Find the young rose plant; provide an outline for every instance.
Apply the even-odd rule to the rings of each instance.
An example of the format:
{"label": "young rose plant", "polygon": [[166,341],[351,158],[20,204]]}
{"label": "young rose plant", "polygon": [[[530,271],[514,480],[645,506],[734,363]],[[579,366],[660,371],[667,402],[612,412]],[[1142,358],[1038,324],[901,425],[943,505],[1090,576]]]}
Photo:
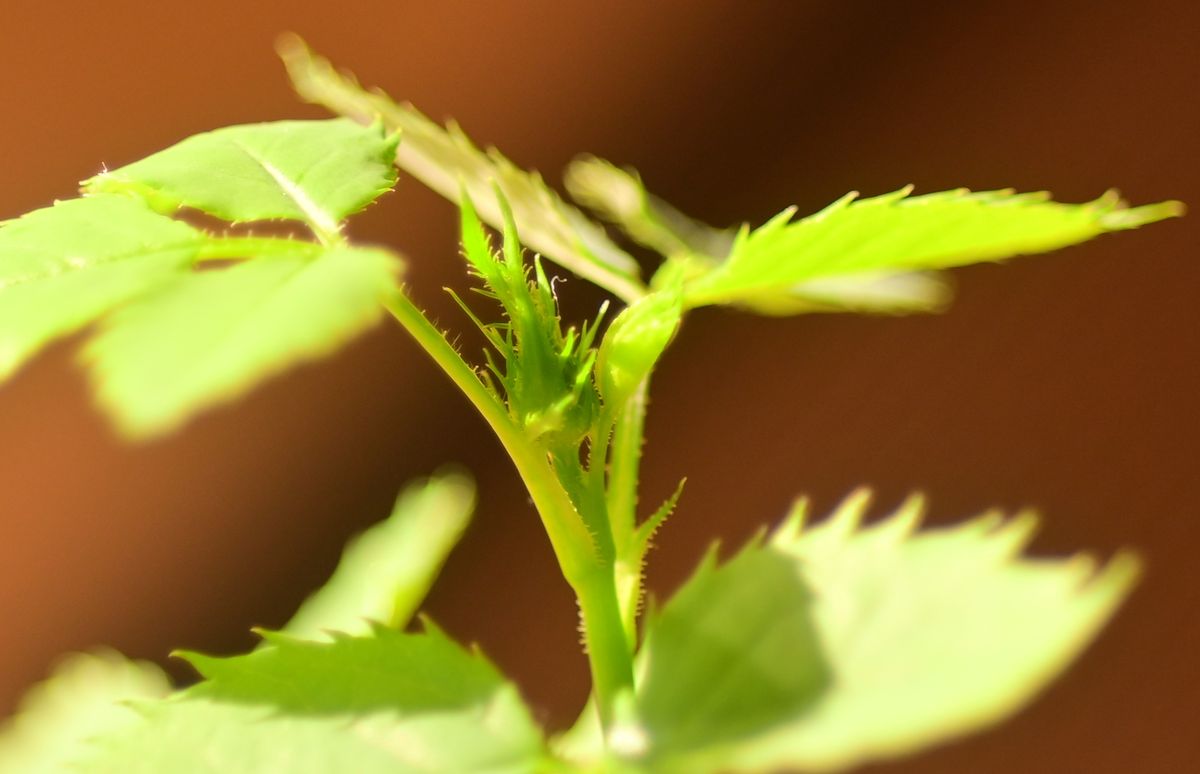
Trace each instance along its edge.
{"label": "young rose plant", "polygon": [[[1060,204],[1040,193],[950,191],[913,197],[908,189],[863,200],[851,193],[808,218],[788,209],[761,226],[720,229],[697,222],[646,191],[636,173],[587,156],[570,165],[565,182],[573,198],[662,259],[648,281],[607,230],[494,150],[479,151],[456,126],[440,127],[412,108],[361,88],[292,38],[280,48],[298,92],[344,118],[234,126],[206,133],[83,182],[80,196],[0,224],[0,377],[8,376],[49,342],[91,326],[83,354],[100,403],[124,435],[138,440],[170,432],[203,409],[232,399],[287,367],[327,354],[388,314],[401,324],[491,425],[527,487],[565,578],[578,599],[593,690],[574,728],[548,738],[511,684],[478,650],[462,647],[428,620],[409,624],[470,517],[474,490],[461,475],[440,475],[403,492],[391,517],[354,540],[330,581],[252,652],[224,659],[183,652],[203,679],[175,691],[158,668],[107,652],[73,657],[31,694],[0,735],[0,772],[290,772],[704,772],[827,771],[903,754],[995,723],[1021,708],[1078,655],[1128,594],[1139,572],[1134,556],[1032,561],[1021,556],[1036,520],[988,513],[951,528],[920,530],[923,502],[915,496],[886,518],[864,526],[867,494],[853,493],[830,517],[811,524],[804,503],[725,560],[711,552],[674,596],[641,618],[644,564],[651,537],[673,510],[680,492],[648,514],[638,510],[638,475],[649,384],[655,365],[691,310],[717,304],[772,315],[835,311],[894,314],[938,309],[948,299],[942,269],[1040,252],[1179,215],[1175,201],[1129,209],[1113,192],[1085,205]],[[459,205],[462,251],[483,302],[457,300],[489,345],[481,361],[469,362],[426,317],[400,281],[406,265],[397,252],[348,241],[342,225],[397,183],[397,167]],[[562,322],[544,259],[611,292],[620,310],[574,325]],[[306,237],[254,236],[234,228],[215,233],[177,217],[190,209],[233,224],[282,219],[306,226]]]}

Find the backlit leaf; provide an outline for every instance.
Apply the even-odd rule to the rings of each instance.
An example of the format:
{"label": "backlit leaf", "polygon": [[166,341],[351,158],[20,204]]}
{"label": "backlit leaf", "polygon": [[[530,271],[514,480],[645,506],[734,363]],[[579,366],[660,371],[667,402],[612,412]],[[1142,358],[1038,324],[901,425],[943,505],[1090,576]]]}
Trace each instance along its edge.
{"label": "backlit leaf", "polygon": [[64,201],[0,224],[0,381],[9,375],[47,343],[83,327],[120,304],[181,274],[190,264],[206,236],[189,226],[155,213],[140,202],[119,196],[98,196]]}
{"label": "backlit leaf", "polygon": [[[763,546],[746,549],[745,554],[789,561],[794,579],[812,593],[808,609],[831,673],[828,689],[800,714],[733,743],[698,752],[665,740],[659,756],[673,763],[666,770],[765,772],[791,767],[805,771],[841,770],[876,759],[899,756],[993,724],[1024,706],[1079,655],[1129,592],[1138,572],[1137,561],[1122,554],[1100,569],[1085,556],[1054,560],[1020,558],[1035,522],[1028,514],[1007,521],[995,512],[957,526],[915,532],[923,506],[914,498],[890,518],[866,527],[859,526],[868,499],[862,494],[850,498],[831,519],[805,529],[803,506]],[[702,703],[712,685],[720,685],[728,669],[714,668],[707,680],[693,683],[694,700]],[[655,667],[651,638],[646,680],[653,678]],[[811,658],[798,650],[796,660]],[[676,745],[684,754],[670,755]],[[682,694],[675,703],[687,706]]]}
{"label": "backlit leaf", "polygon": [[247,655],[224,659],[188,656],[208,679],[174,699],[140,707],[144,720],[98,742],[96,754],[80,771],[128,774],[243,774],[284,771],[291,774],[440,772],[444,774],[528,774],[542,755],[542,739],[515,689],[482,657],[458,647],[438,631],[410,635],[379,628],[366,637],[338,637],[326,644],[267,634],[267,645]]}
{"label": "backlit leaf", "polygon": [[1172,201],[1129,209],[1113,192],[1087,204],[1071,205],[1053,202],[1044,194],[1017,194],[1007,191],[973,193],[963,190],[908,197],[909,188],[891,194],[855,201],[852,194],[809,217],[794,221],[789,209],[759,228],[741,232],[726,260],[687,282],[685,297],[687,305],[751,302],[792,292],[800,285],[833,277],[869,278],[888,273],[940,269],[1055,249],[1081,242],[1108,231],[1128,229],[1180,214],[1183,206]]}
{"label": "backlit leaf", "polygon": [[474,487],[466,476],[449,474],[409,486],[399,497],[389,518],[359,535],[349,543],[335,572],[327,582],[303,604],[284,630],[287,634],[306,639],[326,638],[330,632],[365,634],[371,630],[370,622],[377,622],[402,630],[421,604],[451,550],[457,543],[470,520],[474,504]]}
{"label": "backlit leaf", "polygon": [[364,90],[351,77],[336,72],[329,62],[312,54],[300,39],[289,36],[278,46],[298,93],[307,100],[367,123],[382,120],[389,129],[401,131],[403,137],[395,159],[400,167],[457,205],[464,191],[477,205],[480,217],[497,229],[504,228],[504,218],[493,186],[498,187],[511,208],[524,243],[547,258],[630,302],[644,293],[636,262],[608,238],[604,230],[548,187],[537,173],[523,171],[494,149],[479,150],[454,123],[441,127],[409,105],[395,103],[381,92]]}
{"label": "backlit leaf", "polygon": [[803,715],[826,691],[830,676],[814,619],[814,597],[789,557],[773,549],[751,546],[721,567],[708,560],[662,609],[649,617],[645,644],[640,654],[638,710],[654,752],[668,751],[673,756],[720,746]]}
{"label": "backlit leaf", "polygon": [[226,127],[193,136],[146,158],[84,181],[84,189],[91,192],[127,192],[142,196],[159,209],[191,207],[232,222],[278,219],[306,222],[319,236],[330,238],[338,232],[341,219],[360,210],[393,187],[397,179],[393,161],[398,138],[387,136],[380,126],[364,127],[343,118],[321,121],[282,121]]}
{"label": "backlit leaf", "polygon": [[667,257],[694,255],[723,258],[732,246],[737,231],[730,229],[718,229],[691,218],[648,191],[636,171],[630,168],[621,169],[604,160],[591,156],[584,156],[574,160],[568,167],[565,176],[566,185],[573,198],[595,211],[602,217],[618,225],[635,241]]}
{"label": "backlit leaf", "polygon": [[151,664],[126,660],[112,651],[72,655],[60,664],[51,677],[28,692],[16,715],[0,726],[0,774],[67,774],[76,770],[70,765],[87,754],[93,738],[114,733],[138,720],[137,715],[122,703],[132,700],[161,698],[169,692],[169,683],[161,670]]}
{"label": "backlit leaf", "polygon": [[149,436],[171,430],[202,408],[236,397],[257,383],[295,363],[311,360],[329,353],[381,318],[383,297],[394,291],[399,262],[391,253],[373,249],[334,248],[313,258],[306,255],[274,256],[180,277],[152,296],[125,307],[108,319],[84,351],[95,378],[98,397],[124,431],[133,436]]}

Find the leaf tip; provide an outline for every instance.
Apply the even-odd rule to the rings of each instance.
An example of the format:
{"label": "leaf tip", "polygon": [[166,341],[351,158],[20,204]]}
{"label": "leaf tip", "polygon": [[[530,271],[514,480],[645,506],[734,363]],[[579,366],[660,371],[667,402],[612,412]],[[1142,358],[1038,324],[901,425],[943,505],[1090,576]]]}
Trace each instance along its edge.
{"label": "leaf tip", "polygon": [[854,532],[860,525],[865,514],[873,498],[873,493],[869,488],[860,487],[849,494],[839,505],[827,521],[828,526],[838,535],[847,536]]}
{"label": "leaf tip", "polygon": [[1015,557],[1028,546],[1040,525],[1040,517],[1034,509],[1023,509],[1008,519],[1000,522],[990,536],[994,544],[1001,549],[1002,554],[1006,557]]}
{"label": "leaf tip", "polygon": [[1087,585],[1088,589],[1119,600],[1124,599],[1139,582],[1145,571],[1145,562],[1137,552],[1129,549],[1122,549],[1115,554],[1095,576],[1091,578]]}
{"label": "leaf tip", "polygon": [[1124,230],[1137,228],[1141,226],[1168,219],[1182,217],[1186,212],[1186,206],[1183,202],[1176,200],[1170,200],[1152,204],[1129,208],[1118,206],[1100,215],[1099,222],[1107,230]]}
{"label": "leaf tip", "polygon": [[772,543],[777,546],[790,544],[796,541],[803,531],[807,521],[810,504],[809,497],[801,496],[795,499],[788,513],[772,535]]}
{"label": "leaf tip", "polygon": [[914,492],[907,496],[891,515],[885,521],[880,524],[880,528],[886,529],[890,533],[898,540],[904,540],[913,535],[923,520],[927,507],[927,499],[923,492]]}

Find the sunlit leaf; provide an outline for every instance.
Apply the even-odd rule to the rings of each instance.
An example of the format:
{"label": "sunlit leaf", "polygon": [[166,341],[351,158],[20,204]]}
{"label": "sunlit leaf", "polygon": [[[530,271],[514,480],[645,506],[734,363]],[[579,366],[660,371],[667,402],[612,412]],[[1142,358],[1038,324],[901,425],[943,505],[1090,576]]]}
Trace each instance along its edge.
{"label": "sunlit leaf", "polygon": [[227,127],[189,137],[175,145],[136,162],[102,174],[83,183],[86,191],[128,192],[141,196],[158,208],[192,207],[232,222],[277,219],[297,220],[309,224],[318,235],[329,237],[337,233],[341,219],[360,210],[394,186],[396,177],[393,161],[398,138],[386,135],[380,126],[364,127],[344,118],[321,121],[283,121]]}
{"label": "sunlit leaf", "polygon": [[1088,204],[1072,205],[1053,202],[1044,194],[1015,194],[1009,191],[973,193],[963,190],[908,197],[909,188],[895,193],[856,201],[850,194],[811,217],[795,220],[789,209],[759,228],[741,232],[726,260],[689,281],[684,292],[687,305],[751,302],[788,293],[805,283],[837,277],[874,277],[888,273],[940,269],[1046,251],[1081,242],[1108,231],[1128,229],[1180,214],[1183,208],[1175,201],[1130,209],[1112,192]]}
{"label": "sunlit leaf", "polygon": [[[565,180],[573,197],[619,226],[636,241],[662,254],[668,260],[653,277],[652,287],[662,287],[676,279],[689,280],[706,274],[728,258],[734,245],[737,229],[719,229],[691,218],[648,191],[634,169],[621,169],[596,157],[580,157],[568,167]],[[890,271],[831,276],[740,295],[733,304],[762,314],[787,315],[808,312],[853,312],[898,314],[939,310],[949,299],[949,285],[934,272],[898,272]]]}
{"label": "sunlit leaf", "polygon": [[372,249],[335,248],[311,258],[304,255],[264,257],[229,267],[182,276],[150,297],[127,306],[109,318],[84,351],[95,378],[98,397],[124,431],[133,436],[149,436],[171,430],[200,409],[230,399],[289,366],[327,354],[381,318],[384,295],[394,291],[399,262],[391,253]]}
{"label": "sunlit leaf", "polygon": [[226,659],[188,656],[208,680],[170,700],[140,707],[142,721],[98,741],[96,753],[80,771],[128,774],[219,774],[286,772],[297,774],[439,772],[445,774],[526,774],[542,756],[542,739],[515,689],[480,655],[461,649],[438,631],[408,635],[379,627],[366,637],[337,636],[332,642],[310,642],[283,635],[267,635],[267,645],[250,654]]}
{"label": "sunlit leaf", "polygon": [[31,690],[23,700],[17,714],[0,726],[0,774],[65,774],[75,771],[72,764],[87,753],[94,738],[114,733],[137,721],[137,715],[122,703],[137,699],[155,699],[166,695],[169,689],[166,677],[158,668],[148,663],[129,661],[112,652],[73,655],[62,662],[51,677]]}
{"label": "sunlit leaf", "polygon": [[583,156],[573,161],[566,171],[565,182],[573,198],[595,211],[602,217],[618,225],[635,241],[668,257],[694,255],[721,258],[728,254],[736,234],[735,229],[718,229],[691,218],[648,191],[636,171],[630,168],[621,169],[606,161],[592,156]]}
{"label": "sunlit leaf", "polygon": [[456,545],[470,520],[474,503],[474,487],[466,476],[448,474],[408,487],[399,497],[390,517],[351,540],[333,576],[303,604],[284,630],[287,634],[306,639],[325,638],[330,631],[361,635],[371,631],[370,622],[383,623],[397,629],[403,629],[424,599],[452,548]]}
{"label": "sunlit leaf", "polygon": [[814,619],[814,598],[791,558],[776,550],[752,545],[728,562],[717,567],[711,556],[674,597],[647,621],[645,645],[640,653],[638,711],[653,750],[677,755],[720,746],[803,715],[822,695],[831,679]]}
{"label": "sunlit leaf", "polygon": [[[994,512],[957,526],[915,532],[923,506],[915,498],[886,520],[860,528],[868,498],[860,494],[849,499],[828,521],[805,529],[803,506],[763,545],[746,552],[788,558],[796,577],[811,593],[810,613],[830,670],[830,685],[817,701],[796,717],[731,744],[673,758],[684,770],[766,772],[788,767],[808,771],[843,769],[881,758],[899,756],[993,724],[1024,706],[1079,655],[1130,591],[1139,569],[1136,560],[1123,553],[1099,570],[1087,556],[1053,560],[1020,558],[1035,523],[1028,513],[1008,521]],[[716,669],[706,682],[694,685],[698,702],[723,673]]]}
{"label": "sunlit leaf", "polygon": [[79,329],[116,306],[182,273],[189,265],[206,236],[187,225],[155,213],[140,202],[117,196],[98,196],[65,201],[0,224],[0,380],[8,376],[49,341]]}
{"label": "sunlit leaf", "polygon": [[288,37],[278,46],[298,93],[307,100],[367,123],[382,120],[389,129],[401,131],[403,137],[395,159],[400,167],[454,203],[460,203],[464,189],[477,206],[480,216],[495,228],[504,228],[503,215],[493,188],[497,185],[510,205],[524,243],[543,256],[631,302],[644,292],[635,260],[608,238],[603,229],[566,202],[544,183],[539,174],[519,169],[495,149],[479,150],[454,123],[441,127],[409,105],[395,103],[381,92],[364,90],[351,77],[336,72],[329,62],[312,54],[298,38]]}

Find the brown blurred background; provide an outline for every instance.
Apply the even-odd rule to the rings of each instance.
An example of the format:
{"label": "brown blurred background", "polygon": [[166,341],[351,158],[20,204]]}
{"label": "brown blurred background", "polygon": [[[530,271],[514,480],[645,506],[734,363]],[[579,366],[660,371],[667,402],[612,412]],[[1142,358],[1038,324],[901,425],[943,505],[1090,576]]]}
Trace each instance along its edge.
{"label": "brown blurred background", "polygon": [[[634,165],[663,197],[714,223],[765,219],[789,203],[811,212],[850,189],[879,194],[910,182],[925,192],[956,186],[1050,188],[1063,201],[1088,200],[1114,184],[1136,203],[1175,197],[1200,206],[1200,6],[1191,0],[948,4],[813,2],[438,3],[386,2],[25,3],[8,0],[0,10],[0,218],[73,194],[73,182],[205,129],[232,123],[322,114],[293,100],[271,48],[276,33],[294,29],[331,58],[437,117],[455,116],[474,137],[551,178],[580,150]],[[1196,216],[1043,257],[958,272],[959,300],[947,315],[886,320],[831,316],[772,320],[708,310],[691,317],[655,381],[644,495],[656,501],[689,475],[684,502],[652,558],[652,587],[669,593],[716,534],[735,544],[806,491],[823,511],[859,482],[876,486],[881,509],[916,487],[931,494],[933,521],[950,521],[992,505],[1039,507],[1048,519],[1034,549],[1046,553],[1138,546],[1150,564],[1146,582],[1094,649],[1029,711],[1000,729],[879,770],[890,772],[1166,772],[1200,770],[1197,573],[1200,503],[1194,472],[1200,457]],[[92,408],[69,343],[55,347],[0,390],[0,710],[63,652],[102,643],[158,661],[175,645],[224,653],[251,646],[250,625],[278,625],[331,568],[347,536],[384,515],[402,482],[456,461],[477,475],[482,501],[477,521],[429,603],[433,615],[458,637],[477,641],[519,680],[543,719],[563,725],[587,692],[586,666],[576,650],[575,611],[512,469],[483,424],[396,327],[385,325],[328,361],[276,380],[236,406],[209,413],[169,440],[137,448],[122,445]],[[399,246],[411,257],[414,293],[452,328],[467,328],[438,288],[466,279],[454,252],[454,210],[411,180],[353,224],[354,236]],[[587,315],[599,297],[577,280],[564,287],[568,315]]]}

